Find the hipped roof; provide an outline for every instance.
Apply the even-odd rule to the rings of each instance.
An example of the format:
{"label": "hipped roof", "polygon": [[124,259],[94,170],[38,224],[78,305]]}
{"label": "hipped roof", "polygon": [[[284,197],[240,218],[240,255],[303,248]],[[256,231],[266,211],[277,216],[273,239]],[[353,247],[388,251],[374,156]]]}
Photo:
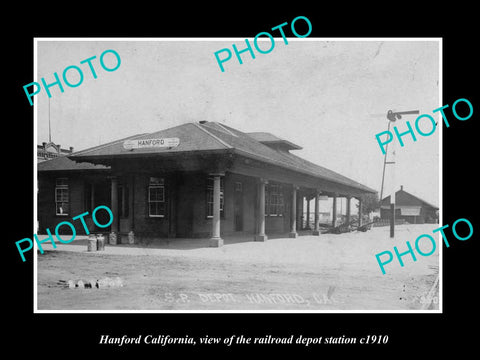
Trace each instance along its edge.
{"label": "hipped roof", "polygon": [[[395,192],[395,206],[412,206],[419,205],[433,208],[437,210],[440,208],[435,205],[431,204],[420,198],[408,192],[402,188]],[[381,200],[381,205],[386,205],[390,204],[390,195]]]}
{"label": "hipped roof", "polygon": [[[203,122],[197,123],[187,123],[163,130],[146,134],[141,134],[73,153],[69,158],[76,161],[84,161],[95,162],[95,159],[117,157],[126,157],[142,155],[157,155],[194,152],[227,151],[280,167],[352,187],[368,193],[375,193],[376,191],[351,179],[326,168],[315,164],[288,152],[275,149],[260,141],[273,140],[277,143],[283,141],[295,148],[301,148],[296,145],[273,135],[267,137],[266,133],[257,133],[253,136],[217,122]],[[153,139],[156,138],[179,138],[180,142],[178,146],[170,148],[143,148],[131,150],[124,149],[123,144],[125,140]]]}

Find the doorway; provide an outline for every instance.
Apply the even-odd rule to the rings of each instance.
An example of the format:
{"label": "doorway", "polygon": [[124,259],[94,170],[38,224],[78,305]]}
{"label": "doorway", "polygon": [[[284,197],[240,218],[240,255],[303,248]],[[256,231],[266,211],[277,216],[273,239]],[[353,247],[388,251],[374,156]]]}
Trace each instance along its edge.
{"label": "doorway", "polygon": [[131,230],[130,218],[129,220],[130,212],[130,201],[129,197],[130,189],[129,184],[125,181],[119,183],[117,189],[118,208],[119,228],[120,233],[127,233]]}
{"label": "doorway", "polygon": [[243,183],[241,182],[235,182],[234,191],[234,230],[237,231],[243,231]]}

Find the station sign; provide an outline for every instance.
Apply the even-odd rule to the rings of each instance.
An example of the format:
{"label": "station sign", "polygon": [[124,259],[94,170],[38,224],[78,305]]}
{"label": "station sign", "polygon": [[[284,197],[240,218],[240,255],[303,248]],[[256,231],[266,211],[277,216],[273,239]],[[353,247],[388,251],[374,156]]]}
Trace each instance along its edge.
{"label": "station sign", "polygon": [[180,142],[179,138],[156,138],[152,139],[143,139],[127,140],[123,142],[123,147],[127,150],[139,149],[150,148],[168,148],[177,147]]}

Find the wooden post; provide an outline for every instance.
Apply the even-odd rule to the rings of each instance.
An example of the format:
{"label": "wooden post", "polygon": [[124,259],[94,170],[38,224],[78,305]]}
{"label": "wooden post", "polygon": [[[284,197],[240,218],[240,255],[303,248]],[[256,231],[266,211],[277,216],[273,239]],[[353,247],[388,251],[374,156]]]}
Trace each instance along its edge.
{"label": "wooden post", "polygon": [[346,221],[349,226],[351,219],[351,196],[347,196],[346,199]]}
{"label": "wooden post", "polygon": [[393,191],[390,197],[390,238],[394,238],[395,228],[395,191]]}
{"label": "wooden post", "polygon": [[358,222],[359,227],[362,226],[363,221],[362,220],[362,212],[363,214],[362,205],[362,200],[359,196],[358,200],[359,204],[358,205],[358,218],[359,224]]}
{"label": "wooden post", "polygon": [[318,235],[320,234],[319,227],[319,191],[317,191],[315,197],[315,205],[314,224],[314,229],[312,234],[314,235]]}
{"label": "wooden post", "polygon": [[310,226],[310,201],[311,199],[307,196],[306,198],[307,202],[307,206],[306,223],[305,228],[309,230],[311,229]]}
{"label": "wooden post", "polygon": [[332,213],[332,226],[335,227],[336,227],[337,219],[337,194],[334,194],[333,196]]}
{"label": "wooden post", "polygon": [[266,241],[268,238],[265,232],[265,186],[269,182],[261,178],[258,186],[258,212],[257,210],[258,217],[257,221],[258,225],[258,234],[255,234],[254,241]]}

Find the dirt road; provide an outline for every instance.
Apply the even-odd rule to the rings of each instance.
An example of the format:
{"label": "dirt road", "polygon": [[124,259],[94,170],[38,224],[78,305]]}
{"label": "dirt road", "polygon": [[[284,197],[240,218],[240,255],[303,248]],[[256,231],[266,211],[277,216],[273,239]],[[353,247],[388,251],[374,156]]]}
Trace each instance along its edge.
{"label": "dirt road", "polygon": [[[304,310],[408,310],[421,309],[438,273],[438,250],[429,257],[417,256],[417,262],[405,255],[403,268],[396,261],[386,266],[386,275],[381,273],[374,254],[397,247],[406,250],[405,240],[413,243],[418,235],[431,232],[435,225],[405,225],[398,227],[395,240],[388,239],[388,228],[375,228],[365,233],[355,232],[338,235],[304,236],[294,239],[273,239],[263,243],[234,241],[221,248],[185,247],[175,245],[165,248],[143,247],[136,245],[107,246],[105,252],[87,252],[85,244],[58,246],[37,257],[38,265],[37,300],[39,310]],[[101,279],[105,277],[121,277],[124,286],[88,289],[69,289],[64,283],[69,280]]]}

